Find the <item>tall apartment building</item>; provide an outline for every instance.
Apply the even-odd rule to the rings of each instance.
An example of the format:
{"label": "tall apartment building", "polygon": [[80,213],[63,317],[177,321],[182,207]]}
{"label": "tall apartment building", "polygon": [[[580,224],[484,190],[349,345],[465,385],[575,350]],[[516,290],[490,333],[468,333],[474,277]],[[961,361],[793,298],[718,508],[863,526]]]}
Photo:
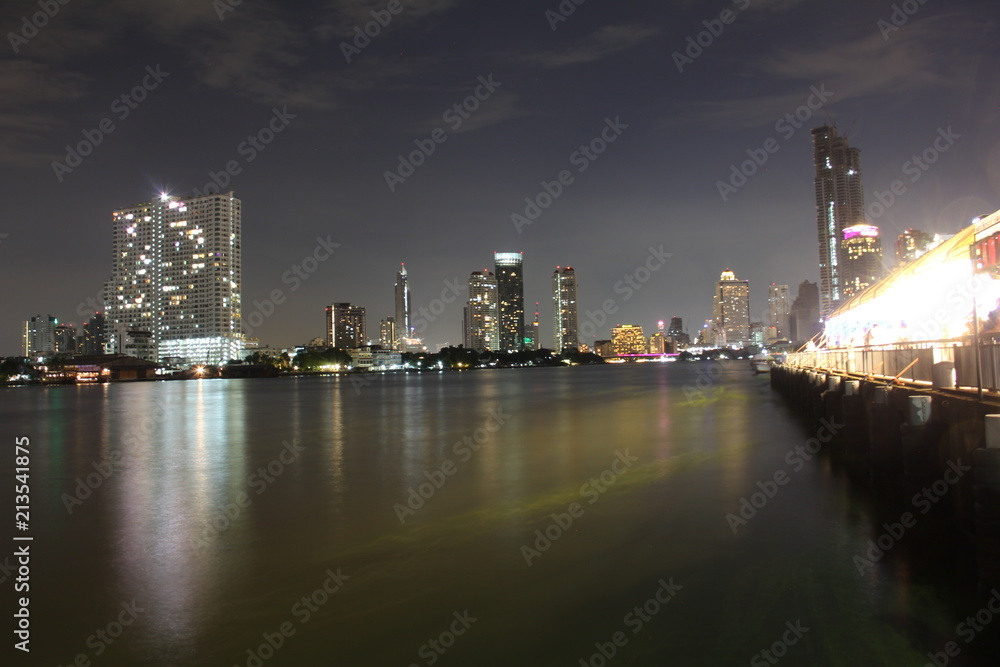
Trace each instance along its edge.
{"label": "tall apartment building", "polygon": [[789,337],[791,341],[803,342],[811,339],[822,330],[822,324],[820,320],[820,295],[818,284],[806,280],[799,285],[797,295],[792,305],[790,317],[790,328],[793,329]]}
{"label": "tall apartment building", "polygon": [[349,303],[335,303],[325,309],[326,318],[325,341],[328,347],[344,349],[356,349],[367,345],[366,322],[366,309]]}
{"label": "tall apartment building", "polygon": [[570,267],[557,267],[552,278],[553,320],[553,350],[558,353],[567,348],[579,348],[577,286],[577,281],[574,269]]}
{"label": "tall apartment building", "polygon": [[790,289],[788,285],[780,285],[772,283],[769,287],[768,304],[769,318],[768,327],[773,329],[772,335],[767,338],[774,340],[788,339],[790,335],[789,320],[791,309]]}
{"label": "tall apartment building", "polygon": [[393,351],[396,350],[397,341],[395,317],[388,317],[380,321],[380,345],[383,350]]}
{"label": "tall apartment building", "polygon": [[750,344],[749,284],[747,280],[739,280],[731,269],[725,269],[716,285],[713,301],[713,324],[714,344],[718,347],[742,347]]}
{"label": "tall apartment building", "polygon": [[498,351],[500,346],[499,333],[499,317],[498,284],[496,275],[487,269],[471,273],[468,285],[469,292],[466,310],[466,337],[465,346],[478,352],[491,351]]}
{"label": "tall apartment building", "polygon": [[410,339],[412,335],[412,306],[408,275],[405,264],[401,264],[401,269],[396,273],[395,292],[395,316],[394,320],[395,336],[395,344],[392,350],[402,352],[407,350],[406,340]]}
{"label": "tall apartment building", "polygon": [[232,192],[191,198],[163,195],[157,200],[113,211],[113,251],[112,274],[105,286],[105,337],[109,352],[133,354],[152,360],[197,364],[219,364],[238,357],[243,341],[241,314],[241,203]]}
{"label": "tall apartment building", "polygon": [[826,319],[845,298],[844,290],[845,284],[843,247],[842,243],[845,229],[864,223],[864,197],[861,179],[860,150],[850,147],[846,137],[839,136],[836,126],[823,126],[812,130],[814,152],[816,219],[818,236],[820,280],[819,285],[821,318]]}
{"label": "tall apartment building", "polygon": [[843,295],[846,300],[877,282],[884,276],[884,267],[882,247],[878,227],[870,225],[855,225],[844,230],[843,247],[844,276],[843,287]]}
{"label": "tall apartment building", "polygon": [[37,315],[24,322],[22,338],[23,356],[28,357],[48,356],[56,353],[55,329],[59,324],[57,318],[50,315],[45,316]]}
{"label": "tall apartment building", "polygon": [[498,296],[500,327],[500,351],[509,352],[518,352],[523,348],[525,336],[524,311],[523,253],[496,252],[495,256],[496,274],[498,286]]}

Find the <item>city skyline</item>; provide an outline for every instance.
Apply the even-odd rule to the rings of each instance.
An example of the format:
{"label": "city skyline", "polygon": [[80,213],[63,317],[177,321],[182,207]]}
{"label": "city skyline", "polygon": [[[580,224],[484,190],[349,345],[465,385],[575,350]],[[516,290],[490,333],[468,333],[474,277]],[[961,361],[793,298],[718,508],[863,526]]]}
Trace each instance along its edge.
{"label": "city skyline", "polygon": [[[581,7],[553,29],[539,4],[515,1],[496,7],[456,0],[405,12],[348,63],[338,46],[369,20],[372,6],[334,6],[310,15],[271,3],[243,3],[220,19],[212,4],[109,2],[98,10],[72,2],[4,63],[5,77],[3,175],[9,193],[0,225],[0,264],[8,285],[45,267],[45,278],[7,296],[8,319],[0,324],[0,351],[18,353],[24,319],[45,312],[79,326],[99,308],[106,270],[108,213],[124,201],[147,201],[162,191],[177,195],[232,189],[243,199],[244,311],[280,289],[286,298],[253,334],[267,345],[294,345],[318,335],[315,310],[335,300],[363,304],[379,319],[394,312],[384,280],[404,261],[420,282],[413,292],[413,308],[428,307],[452,281],[483,263],[484,250],[508,248],[526,252],[525,302],[549,302],[548,268],[569,262],[587,279],[579,304],[581,326],[610,299],[619,310],[609,319],[644,323],[676,313],[695,323],[711,316],[704,289],[724,266],[736,266],[754,286],[818,281],[810,128],[836,123],[852,145],[863,147],[867,222],[878,226],[886,242],[913,227],[932,235],[954,233],[976,216],[999,208],[1000,130],[993,121],[995,52],[988,41],[992,3],[963,0],[940,7],[928,2],[902,25],[881,28],[892,8],[848,0],[836,17],[814,15],[802,1],[756,1],[689,64],[675,59],[718,13],[691,2]],[[614,287],[660,245],[673,257],[626,301]],[[461,305],[451,307],[421,335],[431,346],[460,343]],[[754,321],[764,321],[767,292],[758,288],[750,298]],[[19,31],[23,10],[10,4],[0,11],[9,30]],[[41,233],[61,240],[40,254]],[[543,339],[549,335],[548,304],[542,304]]]}

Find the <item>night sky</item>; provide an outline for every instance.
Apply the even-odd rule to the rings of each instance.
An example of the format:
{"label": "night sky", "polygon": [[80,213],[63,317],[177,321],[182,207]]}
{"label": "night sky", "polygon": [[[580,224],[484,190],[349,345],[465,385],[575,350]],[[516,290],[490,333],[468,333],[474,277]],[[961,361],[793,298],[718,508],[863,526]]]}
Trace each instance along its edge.
{"label": "night sky", "polygon": [[[602,339],[618,322],[654,327],[657,320],[681,315],[692,336],[710,314],[713,283],[727,266],[750,282],[752,320],[764,319],[768,284],[818,279],[810,128],[834,121],[861,152],[867,204],[898,181],[896,201],[870,222],[881,226],[890,258],[893,239],[905,227],[947,234],[1000,207],[1000,59],[996,0],[906,1],[911,17],[890,2],[777,0],[701,2],[587,0],[562,17],[558,0],[470,0],[285,2],[137,0],[41,0],[59,9],[40,30],[22,20],[41,11],[36,1],[3,2],[4,54],[0,63],[0,177],[5,195],[0,213],[0,271],[4,287],[0,355],[19,354],[22,321],[38,313],[81,325],[111,271],[111,213],[115,208],[150,200],[158,193],[191,194],[234,163],[228,186],[243,202],[243,317],[276,289],[287,299],[254,334],[271,347],[303,344],[322,333],[326,304],[347,301],[367,307],[369,337],[377,337],[379,319],[392,314],[394,274],[402,261],[409,270],[416,316],[476,269],[493,268],[493,251],[524,251],[526,320],[541,301],[543,344],[551,345],[551,274],[558,264],[578,270],[581,325],[609,298],[619,310],[596,333]],[[422,334],[428,347],[461,343],[462,296],[447,305]],[[281,277],[315,251],[318,237],[340,245],[298,288]],[[567,186],[530,225],[511,221],[563,171]],[[659,246],[672,255],[637,291],[623,285]],[[749,150],[767,161],[735,191],[719,192]],[[434,152],[402,182],[385,176],[418,146],[433,143]],[[372,10],[392,19],[358,49],[355,28],[374,21]],[[100,142],[72,169],[65,148],[91,140]],[[615,140],[591,159],[578,151],[603,133]],[[270,125],[280,129],[267,145],[247,142]],[[909,161],[929,149],[936,161],[923,170]],[[469,112],[453,110],[479,89]]]}

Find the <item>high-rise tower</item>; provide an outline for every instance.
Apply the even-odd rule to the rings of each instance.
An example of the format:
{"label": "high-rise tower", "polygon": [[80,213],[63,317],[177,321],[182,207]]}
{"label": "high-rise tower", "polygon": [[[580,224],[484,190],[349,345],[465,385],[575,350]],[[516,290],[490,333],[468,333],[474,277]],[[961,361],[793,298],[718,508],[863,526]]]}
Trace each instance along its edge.
{"label": "high-rise tower", "polygon": [[713,323],[715,338],[714,344],[719,347],[748,345],[750,341],[749,292],[749,281],[737,279],[733,271],[726,269],[721,275],[716,287],[713,302]]}
{"label": "high-rise tower", "polygon": [[[107,344],[110,352],[125,352],[142,348],[142,357],[186,363],[219,364],[237,357],[243,342],[241,299],[241,203],[232,192],[189,198],[163,194],[157,200],[113,211],[113,262],[111,279],[105,285],[105,320]],[[140,347],[131,341],[139,339],[146,341]]]}
{"label": "high-rise tower", "polygon": [[579,347],[578,324],[577,288],[577,281],[574,269],[570,267],[557,267],[552,278],[553,318],[553,350],[558,353],[565,348],[575,348]]}
{"label": "high-rise tower", "polygon": [[862,291],[879,280],[884,276],[884,268],[882,248],[878,227],[870,225],[856,225],[845,229],[843,241],[844,285],[844,296],[845,300]]}
{"label": "high-rise tower", "polygon": [[395,291],[395,351],[405,351],[405,345],[404,340],[411,338],[411,316],[412,310],[410,290],[405,264],[401,264],[401,268],[396,276]]}
{"label": "high-rise tower", "polygon": [[774,329],[773,336],[774,340],[788,339],[790,335],[789,324],[789,319],[791,308],[790,289],[788,285],[780,285],[772,283],[769,287],[768,303],[770,328]]}
{"label": "high-rise tower", "polygon": [[519,352],[524,345],[524,309],[523,286],[523,253],[510,253],[496,252],[495,257],[500,325],[500,351],[509,352]]}
{"label": "high-rise tower", "polygon": [[327,346],[333,348],[348,349],[359,348],[367,344],[366,316],[366,309],[349,303],[336,303],[326,308],[326,322],[325,341]]}
{"label": "high-rise tower", "polygon": [[814,150],[816,218],[819,244],[820,292],[820,317],[826,319],[845,298],[844,290],[845,284],[843,244],[844,232],[846,228],[864,223],[864,198],[861,180],[860,151],[849,146],[846,137],[839,136],[836,126],[823,126],[812,130]]}
{"label": "high-rise tower", "polygon": [[495,351],[499,350],[498,283],[494,273],[485,269],[471,273],[469,281],[469,295],[466,316],[467,346],[479,352],[488,350]]}

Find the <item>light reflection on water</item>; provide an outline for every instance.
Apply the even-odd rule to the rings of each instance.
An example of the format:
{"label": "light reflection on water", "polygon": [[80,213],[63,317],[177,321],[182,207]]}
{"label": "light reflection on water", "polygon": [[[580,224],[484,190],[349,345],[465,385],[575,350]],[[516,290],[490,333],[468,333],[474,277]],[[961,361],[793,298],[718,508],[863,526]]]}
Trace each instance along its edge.
{"label": "light reflection on water", "polygon": [[[441,665],[576,665],[621,626],[624,612],[648,598],[660,577],[673,577],[686,588],[615,658],[615,664],[743,664],[777,638],[784,622],[801,618],[813,628],[786,664],[920,664],[924,652],[946,641],[971,598],[960,579],[919,580],[912,566],[918,550],[904,552],[860,578],[851,561],[890,509],[881,513],[823,456],[799,471],[751,523],[734,536],[724,516],[782,467],[786,451],[812,435],[759,377],[737,362],[721,364],[705,401],[692,401],[686,392],[706,370],[703,363],[378,376],[368,384],[346,378],[204,381],[7,391],[0,404],[5,424],[33,438],[40,570],[34,601],[40,629],[60,627],[40,652],[66,662],[88,647],[85,639],[133,597],[146,611],[104,655],[102,664],[247,664],[247,650],[287,620],[297,629],[270,664],[425,665],[417,651],[458,611],[469,609],[480,619],[441,660]],[[61,497],[114,451],[122,451],[123,465],[69,516]],[[322,585],[327,569],[340,567],[351,579],[304,624],[293,612],[296,602]],[[584,512],[528,567],[521,549],[575,501]],[[626,449],[639,460],[590,504],[580,487],[601,476]],[[454,471],[402,525],[396,508],[450,462]],[[455,444],[491,423],[491,413],[504,421],[466,460]],[[298,441],[306,451],[282,463],[284,444]]]}

